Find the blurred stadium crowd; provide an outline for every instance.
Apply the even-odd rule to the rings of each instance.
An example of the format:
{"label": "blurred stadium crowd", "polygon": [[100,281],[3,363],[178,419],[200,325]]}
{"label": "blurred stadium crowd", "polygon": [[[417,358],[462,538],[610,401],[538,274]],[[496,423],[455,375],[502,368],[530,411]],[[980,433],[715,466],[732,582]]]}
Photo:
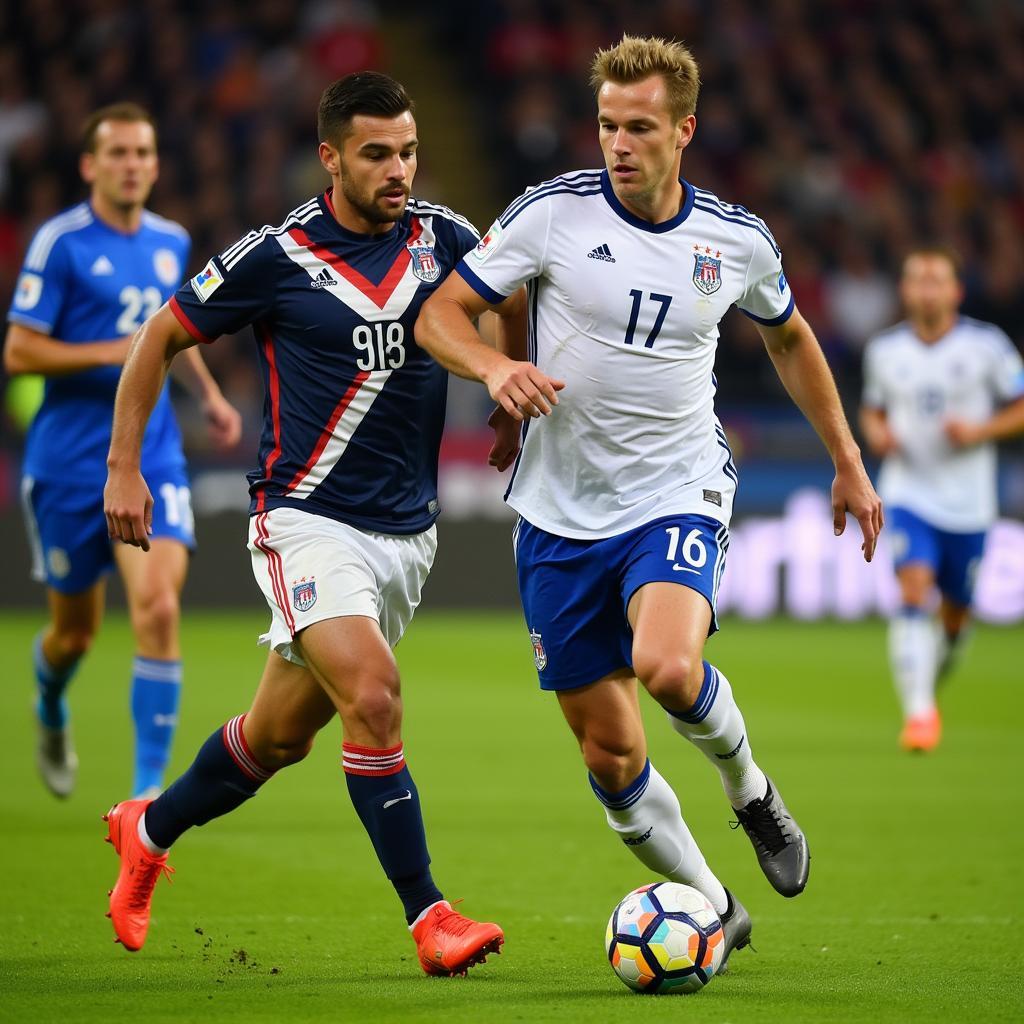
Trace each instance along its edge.
{"label": "blurred stadium crowd", "polygon": [[[79,126],[91,108],[118,99],[133,98],[151,107],[159,122],[162,172],[151,206],[191,230],[195,264],[255,224],[272,223],[325,183],[313,142],[313,112],[323,84],[358,67],[378,67],[403,77],[389,55],[389,19],[416,19],[424,28],[422,60],[461,81],[492,160],[494,213],[526,186],[571,168],[599,165],[592,96],[585,78],[592,52],[627,30],[685,39],[700,60],[703,80],[696,141],[683,158],[686,177],[762,215],[778,238],[798,304],[818,331],[849,402],[857,401],[861,348],[868,335],[898,318],[894,279],[902,251],[920,239],[951,241],[964,256],[968,313],[995,322],[1024,346],[1024,7],[1009,0],[717,0],[662,0],[638,5],[627,0],[452,0],[428,8],[402,0],[390,4],[335,0],[321,2],[125,0],[3,0],[0,51],[0,295],[7,304],[28,239],[38,223],[83,195],[77,172]],[[782,408],[781,391],[750,322],[738,315],[725,321],[719,370],[724,406]],[[247,336],[211,347],[207,358],[254,427],[261,395]]]}

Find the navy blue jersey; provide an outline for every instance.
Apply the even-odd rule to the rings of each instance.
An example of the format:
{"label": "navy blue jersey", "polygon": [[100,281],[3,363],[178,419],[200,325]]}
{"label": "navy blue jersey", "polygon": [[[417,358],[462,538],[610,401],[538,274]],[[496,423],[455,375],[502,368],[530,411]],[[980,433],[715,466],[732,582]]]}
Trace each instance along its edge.
{"label": "navy blue jersey", "polygon": [[[8,320],[67,343],[107,341],[133,334],[148,316],[158,310],[179,285],[189,252],[189,236],[182,226],[144,210],[139,230],[130,234],[120,232],[97,217],[85,201],[41,225],[27,251]],[[114,398],[121,370],[114,366],[47,378],[42,405],[33,420],[26,443],[24,474],[36,479],[101,485],[106,476],[106,458],[110,442]],[[142,446],[142,471],[148,475],[184,469],[180,434],[165,386],[150,419]]]}
{"label": "navy blue jersey", "polygon": [[252,514],[282,506],[302,509],[376,532],[407,535],[427,529],[437,516],[437,463],[445,410],[448,374],[415,342],[413,329],[421,305],[479,238],[469,222],[445,208],[411,199],[401,220],[383,234],[369,236],[348,231],[335,220],[329,192],[296,208],[281,225],[251,232],[216,257],[171,300],[170,308],[193,337],[205,342],[253,325],[266,391],[258,468],[249,473]]}

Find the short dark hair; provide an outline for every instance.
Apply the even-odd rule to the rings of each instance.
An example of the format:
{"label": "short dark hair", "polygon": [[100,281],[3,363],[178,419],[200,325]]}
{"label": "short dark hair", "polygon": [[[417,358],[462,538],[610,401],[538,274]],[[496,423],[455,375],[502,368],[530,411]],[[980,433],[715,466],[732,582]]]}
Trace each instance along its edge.
{"label": "short dark hair", "polygon": [[905,270],[907,264],[910,259],[916,257],[927,257],[940,258],[946,260],[953,271],[956,278],[962,281],[964,272],[964,265],[963,260],[958,251],[951,245],[940,242],[935,243],[923,243],[915,246],[905,253],[902,263],[902,269]]}
{"label": "short dark hair", "polygon": [[100,124],[107,121],[130,123],[144,122],[149,124],[156,133],[156,124],[151,114],[143,107],[137,103],[125,101],[112,104],[98,109],[89,115],[82,128],[81,149],[83,153],[94,153],[96,149],[97,134]]}
{"label": "short dark hair", "polygon": [[382,117],[394,117],[414,110],[413,102],[402,85],[387,75],[372,71],[362,71],[350,74],[332,83],[324,90],[318,106],[317,125],[319,140],[337,144],[345,137],[355,116],[362,115]]}

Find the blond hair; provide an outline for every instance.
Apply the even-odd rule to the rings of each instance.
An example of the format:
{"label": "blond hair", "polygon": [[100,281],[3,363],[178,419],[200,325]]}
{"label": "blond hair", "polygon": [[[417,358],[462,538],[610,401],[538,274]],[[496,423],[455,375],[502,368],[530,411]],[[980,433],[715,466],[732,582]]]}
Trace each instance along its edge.
{"label": "blond hair", "polygon": [[615,46],[597,51],[592,61],[590,81],[596,93],[606,81],[630,85],[654,75],[660,75],[666,84],[669,109],[674,119],[678,120],[694,114],[700,85],[698,65],[689,49],[679,41],[669,41],[656,37],[641,37],[625,34]]}

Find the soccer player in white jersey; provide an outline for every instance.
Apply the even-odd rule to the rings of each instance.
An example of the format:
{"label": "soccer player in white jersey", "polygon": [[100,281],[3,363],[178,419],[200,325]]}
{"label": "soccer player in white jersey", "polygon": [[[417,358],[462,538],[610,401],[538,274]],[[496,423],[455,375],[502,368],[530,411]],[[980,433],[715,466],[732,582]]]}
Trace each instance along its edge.
{"label": "soccer player in white jersey", "polygon": [[[833,500],[837,535],[849,509],[861,522],[865,558],[872,558],[882,511],[861,462],[820,347],[793,302],[775,242],[762,220],[680,179],[680,155],[693,138],[699,70],[682,44],[626,36],[616,47],[597,53],[592,67],[605,169],[572,173],[529,190],[509,207],[422,310],[416,337],[445,367],[483,383],[500,406],[491,420],[498,433],[491,462],[516,465],[506,500],[520,514],[515,539],[520,591],[542,688],[555,690],[612,829],[650,870],[706,893],[724,921],[727,953],[749,942],[751,918],[711,871],[683,819],[675,792],[648,760],[636,679],[667,712],[670,725],[710,759],[773,887],[787,897],[803,891],[810,867],[807,843],[772,783],[753,760],[743,719],[727,678],[703,658],[704,641],[716,629],[715,598],[724,562],[737,473],[715,409],[713,365],[720,319],[734,303],[756,321],[783,383],[822,437],[836,465]],[[515,358],[482,344],[471,319],[528,284],[530,329],[528,359]],[[525,418],[521,451],[516,422]]]}
{"label": "soccer player in white jersey", "polygon": [[[935,702],[936,681],[947,672],[960,648],[969,620],[973,586],[987,531],[997,513],[995,441],[1024,432],[1024,365],[1013,343],[995,326],[958,315],[963,295],[955,253],[947,249],[923,247],[910,252],[904,261],[900,285],[906,320],[869,341],[864,358],[864,391],[860,419],[866,442],[883,461],[878,485],[888,508],[891,542],[902,603],[888,630],[891,668],[905,717],[899,743],[909,751],[931,751],[941,739],[941,720]],[[939,631],[931,615],[936,589],[941,597]]]}

